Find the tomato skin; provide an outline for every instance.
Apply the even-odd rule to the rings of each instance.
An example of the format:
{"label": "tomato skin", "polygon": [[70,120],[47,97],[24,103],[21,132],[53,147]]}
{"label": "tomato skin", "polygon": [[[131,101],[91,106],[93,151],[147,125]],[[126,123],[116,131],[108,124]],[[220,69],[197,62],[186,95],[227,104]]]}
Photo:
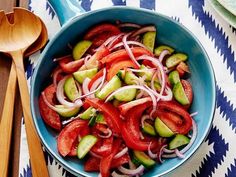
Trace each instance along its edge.
{"label": "tomato skin", "polygon": [[108,69],[107,79],[108,81],[112,79],[114,75],[115,76],[117,74],[120,69],[131,67],[137,69],[138,69],[138,67],[134,62],[129,59],[128,60],[124,60],[118,61],[112,64],[109,70]]}
{"label": "tomato skin", "polygon": [[114,139],[114,145],[113,143],[112,151],[109,155],[102,158],[100,164],[100,172],[102,177],[109,177],[110,173],[111,163],[113,158],[116,154],[118,151],[121,144],[121,140],[120,139],[116,139],[115,141]]}
{"label": "tomato skin", "polygon": [[[39,110],[42,117],[46,124],[51,127],[55,129],[56,130],[61,130],[62,126],[61,122],[60,117],[54,110],[50,109],[44,101],[42,95],[40,95],[39,102]],[[48,86],[44,91],[46,98],[49,102],[49,103],[53,104],[53,100],[55,92],[56,92],[56,88],[52,85]]]}
{"label": "tomato skin", "polygon": [[57,144],[58,152],[64,157],[69,154],[73,146],[73,144],[78,137],[79,132],[85,127],[88,126],[88,122],[84,120],[82,120],[76,119],[65,127],[63,128],[59,135],[57,140]]}
{"label": "tomato skin", "polygon": [[65,56],[63,59],[59,60],[59,64],[63,71],[70,74],[71,73],[72,73],[78,70],[84,63],[84,61],[82,60],[73,60],[72,56]]}
{"label": "tomato skin", "polygon": [[[140,126],[141,116],[144,110],[148,108],[151,105],[143,103],[145,104],[143,104],[133,107],[133,109],[130,109],[128,113],[126,115],[126,122],[123,122],[122,131],[122,136],[124,140],[126,145],[130,148],[136,150],[143,151],[147,150],[150,143],[156,141],[156,138],[151,138],[147,140],[141,140],[140,137]],[[152,145],[153,146],[155,143],[152,144]]]}
{"label": "tomato skin", "polygon": [[183,77],[185,73],[190,73],[188,65],[184,62],[180,62],[177,66],[176,69],[178,72],[181,78],[182,77]]}
{"label": "tomato skin", "polygon": [[184,89],[186,95],[189,101],[189,103],[188,107],[192,104],[193,98],[193,93],[191,84],[186,80],[183,80],[182,78],[181,82]]}
{"label": "tomato skin", "polygon": [[[121,49],[121,50],[116,51],[108,55],[99,61],[101,61],[103,63],[112,63],[112,62],[121,60],[130,59],[130,58],[126,50],[125,49]],[[131,48],[131,50],[133,53],[135,57],[137,57],[142,55],[146,55],[153,56],[153,54],[148,50],[141,47],[135,47]]]}
{"label": "tomato skin", "polygon": [[120,135],[122,120],[121,122],[120,114],[117,108],[115,107],[110,103],[106,103],[103,101],[96,98],[86,98],[85,101],[85,103],[89,103],[88,104],[96,109],[97,109],[103,113],[105,119],[108,124],[109,128],[110,126],[114,134],[119,135]]}
{"label": "tomato skin", "polygon": [[85,34],[84,39],[88,40],[92,40],[93,42],[93,46],[97,47],[101,45],[110,37],[114,35],[116,35],[120,33],[120,29],[116,26],[112,24],[106,23],[98,25],[91,29]]}
{"label": "tomato skin", "polygon": [[157,105],[157,114],[160,119],[170,128],[173,132],[181,134],[187,134],[190,130],[192,126],[192,119],[189,113],[181,106],[175,102],[173,101],[159,101]]}
{"label": "tomato skin", "polygon": [[144,98],[143,98],[136,100],[123,104],[119,105],[118,107],[119,111],[120,109],[121,115],[125,115],[129,110],[136,106],[141,105],[145,103],[148,105],[146,106],[151,106],[149,105],[153,102],[152,101],[150,97],[146,97]]}
{"label": "tomato skin", "polygon": [[103,139],[105,138],[99,138],[98,142],[92,147],[91,151],[101,156],[106,156],[110,154],[112,150],[113,140],[113,136],[112,136],[108,138]]}

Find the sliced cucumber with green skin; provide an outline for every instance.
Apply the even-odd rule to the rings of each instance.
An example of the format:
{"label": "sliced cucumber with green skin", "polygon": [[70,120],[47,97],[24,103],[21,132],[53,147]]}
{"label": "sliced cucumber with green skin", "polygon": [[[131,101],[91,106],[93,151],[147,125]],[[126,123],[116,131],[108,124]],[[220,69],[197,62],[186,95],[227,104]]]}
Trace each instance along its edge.
{"label": "sliced cucumber with green skin", "polygon": [[155,120],[154,125],[156,132],[162,137],[170,137],[174,135],[175,133],[160,120],[161,119],[157,117]]}
{"label": "sliced cucumber with green skin", "polygon": [[150,124],[146,122],[144,122],[144,127],[142,129],[143,132],[149,135],[156,136],[157,135],[155,130],[153,126]]}
{"label": "sliced cucumber with green skin", "polygon": [[80,118],[86,120],[91,118],[91,117],[96,115],[96,109],[92,107],[89,107],[89,108],[85,110],[81,115],[80,113]]}
{"label": "sliced cucumber with green skin", "polygon": [[90,69],[81,71],[77,71],[73,73],[74,78],[75,78],[81,85],[86,77],[87,77],[91,79],[97,72],[99,70],[96,68],[92,68],[94,69]]}
{"label": "sliced cucumber with green skin", "polygon": [[131,88],[126,90],[121,91],[114,95],[115,99],[117,99],[119,101],[127,101],[125,102],[133,100],[135,98],[137,90],[135,88]]}
{"label": "sliced cucumber with green skin", "polygon": [[187,144],[191,141],[190,140],[187,136],[181,134],[177,134],[170,142],[169,145],[169,149],[175,149]]}
{"label": "sliced cucumber with green skin", "polygon": [[125,76],[125,71],[124,70],[120,70],[120,72],[119,70],[117,74],[116,74],[120,79],[124,80]]}
{"label": "sliced cucumber with green skin", "polygon": [[124,82],[129,85],[136,84],[136,82],[138,79],[138,77],[130,71],[127,71],[124,78]]}
{"label": "sliced cucumber with green skin", "polygon": [[79,60],[89,48],[92,44],[92,42],[87,40],[81,40],[83,41],[79,41],[75,46],[73,49],[72,53],[73,57],[75,60]]}
{"label": "sliced cucumber with green skin", "polygon": [[85,136],[81,139],[81,140],[78,145],[77,151],[77,155],[79,159],[82,159],[90,150],[96,143],[98,139],[96,139],[98,138],[92,135],[87,135]]}
{"label": "sliced cucumber with green skin", "polygon": [[94,126],[96,122],[96,116],[92,116],[89,121],[88,124],[90,126]]}
{"label": "sliced cucumber with green skin", "polygon": [[138,151],[134,150],[133,153],[133,154],[137,161],[139,161],[144,167],[149,168],[153,167],[155,165],[155,161],[153,160],[147,155],[143,152],[142,151]]}
{"label": "sliced cucumber with green skin", "polygon": [[96,123],[105,124],[106,124],[105,118],[104,118],[103,114],[99,113],[96,117]]}
{"label": "sliced cucumber with green skin", "polygon": [[166,45],[162,45],[154,49],[154,53],[157,57],[158,56],[165,50],[168,50],[170,53],[171,55],[174,51],[174,49]]}
{"label": "sliced cucumber with green skin", "polygon": [[132,156],[131,161],[137,166],[141,165],[140,161],[134,156],[134,153],[132,153]]}
{"label": "sliced cucumber with green skin", "polygon": [[101,90],[97,93],[95,94],[97,98],[104,100],[109,94],[121,87],[121,81],[118,76],[115,75]]}
{"label": "sliced cucumber with green skin", "polygon": [[171,72],[170,73],[168,77],[169,81],[170,81],[171,85],[175,85],[176,83],[180,82],[180,77],[178,71],[175,70]]}
{"label": "sliced cucumber with green skin", "polygon": [[179,82],[175,84],[173,88],[173,93],[174,97],[177,101],[183,105],[188,105],[190,103],[186,94],[185,93],[184,89],[181,82]]}
{"label": "sliced cucumber with green skin", "polygon": [[[154,87],[156,90],[160,92],[161,88],[161,83],[160,85],[159,81],[154,81]],[[151,82],[147,82],[147,84],[150,88],[151,86]]]}
{"label": "sliced cucumber with green skin", "polygon": [[64,91],[69,100],[73,101],[80,96],[79,92],[78,91],[77,86],[76,86],[74,78],[72,76],[68,78],[67,78],[64,85]]}
{"label": "sliced cucumber with green skin", "polygon": [[173,67],[180,63],[181,62],[183,62],[187,60],[187,55],[186,55],[182,53],[176,53],[178,54],[174,54],[167,58],[166,61],[166,66],[169,68]]}
{"label": "sliced cucumber with green skin", "polygon": [[143,35],[143,39],[142,40],[144,45],[152,52],[153,52],[155,43],[156,35],[156,31],[149,31],[151,32],[147,32]]}
{"label": "sliced cucumber with green skin", "polygon": [[80,109],[80,107],[70,108],[66,107],[63,105],[56,105],[54,106],[58,109],[57,110],[56,112],[61,116],[67,118],[77,115]]}
{"label": "sliced cucumber with green skin", "polygon": [[145,76],[145,81],[151,81],[153,74],[153,72],[149,70],[148,69],[146,66],[142,65],[141,64],[140,69],[144,71],[143,72],[139,72],[138,75],[141,76]]}

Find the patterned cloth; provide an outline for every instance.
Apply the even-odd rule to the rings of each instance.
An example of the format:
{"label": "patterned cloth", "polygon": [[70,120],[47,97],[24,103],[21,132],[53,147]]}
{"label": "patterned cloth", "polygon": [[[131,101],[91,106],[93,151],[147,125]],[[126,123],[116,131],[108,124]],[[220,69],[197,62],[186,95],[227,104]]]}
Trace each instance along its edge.
{"label": "patterned cloth", "polygon": [[[123,5],[150,9],[166,15],[176,20],[181,23],[196,35],[207,51],[214,68],[217,82],[217,105],[212,128],[206,140],[190,160],[171,174],[167,175],[171,177],[206,177],[210,176],[217,177],[236,177],[236,152],[234,148],[236,144],[236,95],[234,91],[236,91],[236,63],[235,59],[236,51],[236,31],[225,21],[218,15],[207,0],[183,0],[179,1],[173,0],[90,0],[79,0],[83,8],[87,11],[115,5]],[[29,9],[42,18],[48,29],[50,39],[57,32],[60,28],[58,20],[54,12],[45,0],[31,0],[29,4]],[[22,125],[20,153],[20,177],[31,177],[31,170],[29,164],[29,158],[24,125],[22,120]],[[47,161],[49,171],[51,177],[75,177],[67,172],[45,151],[45,157]],[[40,53],[30,56],[30,61],[27,66],[27,76],[29,81]]]}

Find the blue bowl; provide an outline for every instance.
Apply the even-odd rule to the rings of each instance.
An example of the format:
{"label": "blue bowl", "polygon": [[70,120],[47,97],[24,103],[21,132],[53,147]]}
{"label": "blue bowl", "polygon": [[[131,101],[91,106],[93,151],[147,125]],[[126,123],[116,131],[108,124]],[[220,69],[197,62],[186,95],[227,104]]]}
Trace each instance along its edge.
{"label": "blue bowl", "polygon": [[44,50],[41,56],[32,78],[31,93],[31,109],[35,125],[40,138],[47,151],[64,167],[73,174],[87,176],[96,176],[98,173],[88,173],[83,170],[83,161],[79,160],[76,158],[64,158],[60,156],[57,150],[57,145],[56,141],[57,133],[47,126],[42,119],[39,110],[38,99],[41,92],[47,85],[52,71],[56,66],[55,62],[53,62],[53,58],[59,54],[63,54],[67,47],[67,43],[73,43],[79,40],[88,29],[96,24],[103,22],[115,22],[115,20],[120,20],[123,22],[131,22],[145,25],[154,24],[157,29],[157,44],[163,44],[170,45],[178,51],[186,53],[189,57],[188,62],[191,72],[191,76],[190,80],[192,84],[194,93],[194,99],[191,109],[191,113],[196,111],[199,113],[194,118],[198,127],[198,131],[196,140],[191,148],[186,153],[184,159],[175,158],[166,160],[163,164],[157,165],[152,169],[146,172],[144,176],[159,176],[169,172],[180,166],[190,158],[199,147],[206,137],[210,129],[214,113],[216,96],[214,73],[209,59],[203,47],[193,34],[180,24],[165,16],[148,10],[126,7],[112,7],[86,13],[75,18],[66,23],[60,31],[49,43]]}

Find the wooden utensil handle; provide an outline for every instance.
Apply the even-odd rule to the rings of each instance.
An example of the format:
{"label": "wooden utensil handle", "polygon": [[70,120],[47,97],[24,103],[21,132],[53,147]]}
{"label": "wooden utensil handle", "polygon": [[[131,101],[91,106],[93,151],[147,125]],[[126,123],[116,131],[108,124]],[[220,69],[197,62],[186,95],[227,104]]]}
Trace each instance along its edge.
{"label": "wooden utensil handle", "polygon": [[20,93],[22,104],[23,111],[26,130],[28,146],[33,177],[49,177],[49,176],[43,153],[41,144],[34,125],[30,109],[30,101],[27,82],[26,80],[23,62],[23,52],[19,51],[17,52],[12,53],[12,57],[14,61],[16,68],[19,86]]}
{"label": "wooden utensil handle", "polygon": [[3,177],[7,177],[8,175],[8,169],[9,155],[11,142],[12,126],[13,120],[14,104],[16,89],[17,79],[15,67],[14,63],[12,62],[10,73],[8,81],[7,89],[4,102],[0,127],[0,152],[1,156],[0,167],[0,176]]}

